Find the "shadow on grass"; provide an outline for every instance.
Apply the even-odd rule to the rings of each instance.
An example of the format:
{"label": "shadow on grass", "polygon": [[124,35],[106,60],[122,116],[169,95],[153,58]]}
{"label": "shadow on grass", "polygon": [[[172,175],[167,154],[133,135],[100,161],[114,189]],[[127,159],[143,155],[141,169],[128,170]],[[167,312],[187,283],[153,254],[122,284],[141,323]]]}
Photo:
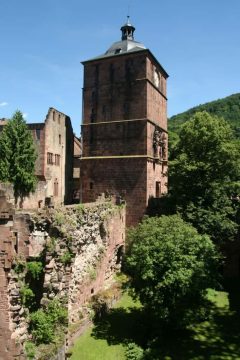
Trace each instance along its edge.
{"label": "shadow on grass", "polygon": [[94,324],[95,325],[92,332],[92,336],[96,339],[106,339],[109,345],[115,345],[121,343],[126,344],[130,342],[134,342],[140,345],[144,344],[144,340],[146,339],[147,335],[147,328],[144,321],[145,317],[144,313],[141,309],[133,308],[114,308],[100,320],[96,320]]}
{"label": "shadow on grass", "polygon": [[215,360],[240,359],[240,288],[235,286],[228,287],[229,295],[230,309],[224,308],[213,308],[212,313],[211,320],[199,324],[193,325],[188,330],[180,331],[175,331],[158,326],[159,331],[153,335],[155,325],[147,319],[147,316],[141,308],[114,308],[99,321],[96,321],[92,335],[96,339],[105,339],[110,345],[117,344],[126,344],[130,342],[134,342],[144,348],[149,348],[146,354],[146,359],[165,359],[188,360],[192,359],[199,360],[208,359]]}

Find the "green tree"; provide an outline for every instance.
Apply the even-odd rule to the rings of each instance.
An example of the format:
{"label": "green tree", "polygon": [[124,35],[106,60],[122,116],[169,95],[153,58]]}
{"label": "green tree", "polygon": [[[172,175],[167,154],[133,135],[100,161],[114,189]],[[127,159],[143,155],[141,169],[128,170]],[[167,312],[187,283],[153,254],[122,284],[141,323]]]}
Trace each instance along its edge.
{"label": "green tree", "polygon": [[215,246],[207,235],[199,235],[196,229],[189,224],[185,223],[177,214],[171,216],[167,216],[147,218],[134,229],[130,231],[128,237],[129,245],[126,257],[126,270],[131,278],[131,286],[143,305],[156,320],[156,322],[161,321],[176,325],[185,325],[194,320],[199,316],[203,316],[206,302],[206,289],[217,285],[218,269],[220,258]]}
{"label": "green tree", "polygon": [[229,239],[233,239],[238,230],[238,224],[237,215],[240,203],[235,200],[240,193],[240,170],[239,143],[233,140],[233,133],[228,123],[223,119],[212,116],[205,112],[197,113],[187,122],[183,125],[179,134],[179,140],[175,148],[174,154],[175,158],[170,162],[169,179],[171,199],[175,205],[175,211],[179,211],[185,220],[189,221],[202,233],[207,233],[217,242],[222,242]]}
{"label": "green tree", "polygon": [[3,129],[0,135],[0,181],[13,183],[15,197],[16,203],[19,197],[21,200],[31,192],[34,191],[36,183],[34,172],[35,163],[37,156],[32,137],[30,132],[28,129],[22,114],[20,111],[16,111],[12,118]]}

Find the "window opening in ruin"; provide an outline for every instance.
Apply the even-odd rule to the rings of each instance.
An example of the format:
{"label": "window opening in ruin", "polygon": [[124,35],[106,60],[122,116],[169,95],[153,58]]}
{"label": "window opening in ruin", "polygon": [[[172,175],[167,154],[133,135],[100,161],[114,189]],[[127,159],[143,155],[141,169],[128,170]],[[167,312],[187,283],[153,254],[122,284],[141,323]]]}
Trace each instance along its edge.
{"label": "window opening in ruin", "polygon": [[91,289],[91,294],[95,293],[94,292],[94,288]]}
{"label": "window opening in ruin", "polygon": [[94,186],[93,182],[90,182],[90,190],[94,189],[93,188],[93,184]]}
{"label": "window opening in ruin", "polygon": [[58,196],[58,183],[57,178],[54,183],[54,196]]}
{"label": "window opening in ruin", "polygon": [[48,152],[47,155],[47,164],[53,164],[53,154]]}
{"label": "window opening in ruin", "polygon": [[59,145],[61,145],[61,135],[59,133]]}
{"label": "window opening in ruin", "polygon": [[53,121],[55,121],[55,111],[53,111]]}
{"label": "window opening in ruin", "polygon": [[122,244],[118,249],[117,254],[116,264],[120,264],[122,259],[124,247]]}
{"label": "window opening in ruin", "polygon": [[161,195],[161,183],[162,182],[158,181],[156,183],[156,198],[159,198]]}
{"label": "window opening in ruin", "polygon": [[18,241],[19,241],[18,238],[18,233],[16,232],[14,232],[15,239],[14,246],[15,252],[18,253],[18,244],[19,246]]}
{"label": "window opening in ruin", "polygon": [[37,140],[41,140],[40,139],[41,130],[40,129],[36,129],[35,132],[36,132],[36,136]]}
{"label": "window opening in ruin", "polygon": [[56,154],[55,155],[55,165],[59,166],[60,164],[60,155]]}
{"label": "window opening in ruin", "polygon": [[58,115],[58,122],[60,125],[60,119],[61,115],[59,113]]}

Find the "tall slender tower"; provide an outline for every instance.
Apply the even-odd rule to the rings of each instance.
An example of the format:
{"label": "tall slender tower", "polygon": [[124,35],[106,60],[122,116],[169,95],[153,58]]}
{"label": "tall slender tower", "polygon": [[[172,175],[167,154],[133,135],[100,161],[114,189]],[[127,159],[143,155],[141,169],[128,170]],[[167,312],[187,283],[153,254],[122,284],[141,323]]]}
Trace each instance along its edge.
{"label": "tall slender tower", "polygon": [[81,162],[82,192],[82,202],[88,202],[95,201],[98,195],[105,192],[122,196],[127,202],[127,226],[136,225],[141,219],[145,212],[150,197],[158,197],[167,192],[167,110],[166,81],[169,76],[148,48],[147,50],[144,45],[134,40],[134,34],[135,28],[131,24],[128,17],[127,23],[121,27],[122,36],[120,41],[116,42],[102,55],[83,62],[84,67],[83,110],[82,136],[83,142],[83,154]]}

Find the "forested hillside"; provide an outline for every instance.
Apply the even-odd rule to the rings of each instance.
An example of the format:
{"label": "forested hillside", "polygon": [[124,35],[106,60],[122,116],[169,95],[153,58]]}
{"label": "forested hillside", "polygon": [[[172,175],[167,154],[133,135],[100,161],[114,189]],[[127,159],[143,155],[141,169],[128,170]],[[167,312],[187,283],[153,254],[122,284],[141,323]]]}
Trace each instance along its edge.
{"label": "forested hillside", "polygon": [[222,99],[221,99],[204,104],[195,107],[177,115],[173,116],[169,119],[168,126],[169,131],[176,132],[178,133],[179,129],[182,124],[188,120],[197,112],[202,111],[206,111],[212,115],[216,115],[223,118],[230,123],[235,132],[236,136],[240,138],[240,93],[237,93]]}

